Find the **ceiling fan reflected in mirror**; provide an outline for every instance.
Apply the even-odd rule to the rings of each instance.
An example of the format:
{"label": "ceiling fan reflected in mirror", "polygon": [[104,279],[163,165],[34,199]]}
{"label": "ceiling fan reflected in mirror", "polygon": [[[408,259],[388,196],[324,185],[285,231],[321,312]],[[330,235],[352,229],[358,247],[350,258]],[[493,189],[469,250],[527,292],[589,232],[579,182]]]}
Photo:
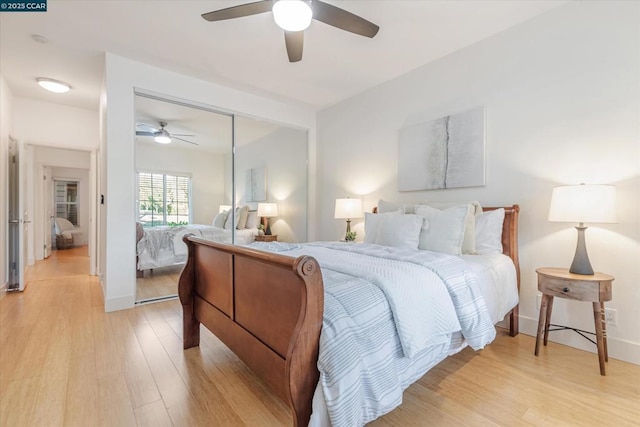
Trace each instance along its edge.
{"label": "ceiling fan reflected in mirror", "polygon": [[173,139],[175,139],[195,145],[199,145],[198,143],[181,138],[182,137],[195,137],[195,135],[170,133],[164,128],[169,124],[167,122],[159,121],[160,128],[155,128],[147,124],[142,124],[144,123],[137,124],[137,127],[144,130],[136,130],[136,136],[153,136],[156,143],[165,144],[171,143]]}
{"label": "ceiling fan reflected in mirror", "polygon": [[302,58],[304,30],[309,27],[312,19],[358,35],[372,38],[379,32],[379,26],[345,10],[319,0],[264,0],[227,8],[202,14],[203,18],[208,21],[220,21],[269,12],[273,12],[275,23],[285,31],[285,44],[290,62],[299,62]]}

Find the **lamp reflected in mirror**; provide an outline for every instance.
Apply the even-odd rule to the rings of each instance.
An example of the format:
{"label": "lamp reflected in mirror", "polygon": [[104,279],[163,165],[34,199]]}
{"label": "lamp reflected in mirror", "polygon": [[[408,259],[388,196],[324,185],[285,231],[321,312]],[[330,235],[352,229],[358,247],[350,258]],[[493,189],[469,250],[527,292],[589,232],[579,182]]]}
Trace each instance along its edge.
{"label": "lamp reflected in mirror", "polygon": [[263,222],[265,229],[265,235],[272,235],[270,227],[269,218],[278,216],[278,207],[276,203],[258,203],[257,215],[263,218]]}

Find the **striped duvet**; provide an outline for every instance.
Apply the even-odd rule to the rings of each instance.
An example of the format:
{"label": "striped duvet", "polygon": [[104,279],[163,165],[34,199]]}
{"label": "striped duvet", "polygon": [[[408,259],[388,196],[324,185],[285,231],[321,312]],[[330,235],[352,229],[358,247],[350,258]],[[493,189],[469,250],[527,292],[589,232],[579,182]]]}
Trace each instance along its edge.
{"label": "striped duvet", "polygon": [[474,349],[480,349],[495,338],[495,330],[477,285],[475,276],[460,258],[434,252],[403,249],[368,244],[322,243],[296,245],[255,243],[255,248],[280,251],[284,254],[294,256],[305,254],[315,257],[321,266],[325,290],[325,303],[318,364],[320,383],[330,424],[334,426],[361,426],[390,411],[402,403],[402,391],[419,378],[442,358],[441,354],[454,347],[459,349],[461,343],[451,343],[461,333],[467,343]]}

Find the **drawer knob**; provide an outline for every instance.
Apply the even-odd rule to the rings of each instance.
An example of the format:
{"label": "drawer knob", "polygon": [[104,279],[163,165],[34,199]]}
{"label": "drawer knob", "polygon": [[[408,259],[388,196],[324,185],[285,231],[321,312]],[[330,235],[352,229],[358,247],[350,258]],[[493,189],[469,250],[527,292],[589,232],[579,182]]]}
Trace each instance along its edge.
{"label": "drawer knob", "polygon": [[566,293],[567,292],[569,292],[569,288],[567,287],[565,287],[561,290]]}

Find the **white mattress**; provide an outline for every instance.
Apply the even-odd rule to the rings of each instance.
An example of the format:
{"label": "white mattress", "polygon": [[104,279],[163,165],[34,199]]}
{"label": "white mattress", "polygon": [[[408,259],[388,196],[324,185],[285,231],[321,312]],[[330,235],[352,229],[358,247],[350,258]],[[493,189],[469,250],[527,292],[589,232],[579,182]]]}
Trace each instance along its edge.
{"label": "white mattress", "polygon": [[490,254],[486,255],[462,255],[462,259],[466,261],[469,266],[478,276],[478,283],[491,317],[494,324],[500,322],[504,317],[519,302],[517,283],[517,279],[515,267],[512,261],[508,256],[501,254]]}

